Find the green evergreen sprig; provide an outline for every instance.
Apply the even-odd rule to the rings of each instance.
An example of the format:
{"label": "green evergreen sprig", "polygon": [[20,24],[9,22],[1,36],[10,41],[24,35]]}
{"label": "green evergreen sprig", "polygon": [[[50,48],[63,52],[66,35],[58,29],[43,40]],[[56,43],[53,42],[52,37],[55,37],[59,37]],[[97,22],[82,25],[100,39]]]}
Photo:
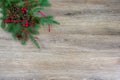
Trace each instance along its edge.
{"label": "green evergreen sprig", "polygon": [[[39,49],[40,47],[37,41],[34,37],[34,35],[40,34],[38,30],[41,26],[54,24],[59,24],[58,22],[54,20],[53,16],[48,16],[50,15],[46,16],[42,15],[43,16],[37,16],[33,13],[42,11],[46,8],[44,7],[47,7],[51,5],[49,1],[47,0],[1,0],[0,5],[1,10],[0,12],[2,15],[2,17],[0,19],[2,20],[1,24],[1,28],[8,32],[10,32],[14,38],[15,39],[20,40],[22,44],[26,44],[26,42],[30,39]],[[14,21],[12,22],[5,22],[7,21],[4,21],[9,19]],[[23,20],[20,22],[14,22],[16,20]]]}

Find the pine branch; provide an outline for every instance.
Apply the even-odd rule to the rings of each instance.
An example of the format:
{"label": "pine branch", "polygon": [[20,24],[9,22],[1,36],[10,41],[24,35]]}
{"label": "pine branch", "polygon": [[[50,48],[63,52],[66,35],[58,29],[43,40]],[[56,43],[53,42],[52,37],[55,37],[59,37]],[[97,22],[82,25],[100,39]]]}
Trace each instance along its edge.
{"label": "pine branch", "polygon": [[33,35],[29,34],[29,37],[34,44],[35,44],[37,48],[41,48],[40,47],[38,43],[34,38]]}
{"label": "pine branch", "polygon": [[[47,0],[24,0],[26,1],[22,0],[1,0],[0,3],[0,8],[3,10],[1,11],[0,12],[3,16],[0,19],[2,20],[1,27],[2,28],[6,31],[11,33],[14,39],[16,39],[20,41],[22,45],[26,44],[27,40],[30,39],[36,46],[36,47],[40,48],[39,43],[38,45],[37,39],[36,41],[33,35],[35,35],[39,34],[38,28],[39,29],[43,24],[43,26],[47,24],[50,32],[50,25],[55,24],[59,24],[58,22],[54,20],[53,16],[47,16],[44,14],[41,15],[43,16],[39,16],[33,13],[44,11],[42,10],[46,9],[44,8],[49,6],[51,5],[49,1]],[[20,20],[23,22],[17,22],[13,20]],[[10,20],[10,22],[8,21],[7,23],[7,20]]]}

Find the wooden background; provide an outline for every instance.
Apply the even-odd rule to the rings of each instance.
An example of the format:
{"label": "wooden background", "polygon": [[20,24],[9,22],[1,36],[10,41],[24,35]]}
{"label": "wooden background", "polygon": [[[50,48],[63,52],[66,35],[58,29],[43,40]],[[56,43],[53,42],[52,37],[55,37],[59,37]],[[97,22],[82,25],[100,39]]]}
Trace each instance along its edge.
{"label": "wooden background", "polygon": [[5,32],[1,29],[0,30],[0,80],[120,80],[120,0],[50,0],[53,5],[52,7],[46,9],[46,14],[50,14],[54,15],[56,20],[57,20],[62,24],[58,26],[54,25],[52,28],[52,30],[50,33],[47,31],[47,27],[42,27],[40,30],[40,35],[38,35],[38,40],[42,48],[38,49],[33,45],[33,43],[29,41],[27,45],[23,46],[17,41],[13,40],[10,34]]}

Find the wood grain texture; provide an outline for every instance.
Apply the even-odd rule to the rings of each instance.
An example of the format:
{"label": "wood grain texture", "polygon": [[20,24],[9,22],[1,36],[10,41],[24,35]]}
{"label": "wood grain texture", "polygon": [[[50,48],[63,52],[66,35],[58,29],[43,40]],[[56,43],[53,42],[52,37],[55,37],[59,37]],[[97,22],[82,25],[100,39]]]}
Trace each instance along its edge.
{"label": "wood grain texture", "polygon": [[5,32],[1,29],[0,30],[0,80],[120,80],[120,0],[50,0],[53,5],[52,7],[46,9],[45,13],[55,15],[55,19],[59,21],[62,24],[59,26],[53,25],[51,33],[47,32],[47,27],[42,27],[40,30],[41,34],[39,35],[38,36],[38,40],[42,48],[38,49],[29,41],[27,45],[23,46],[17,41],[13,40],[10,34]]}

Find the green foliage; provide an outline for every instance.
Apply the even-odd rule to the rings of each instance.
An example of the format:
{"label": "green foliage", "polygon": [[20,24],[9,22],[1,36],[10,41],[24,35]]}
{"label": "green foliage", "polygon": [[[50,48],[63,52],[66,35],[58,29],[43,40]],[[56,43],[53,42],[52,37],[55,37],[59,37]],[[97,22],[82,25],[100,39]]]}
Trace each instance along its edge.
{"label": "green foliage", "polygon": [[39,0],[40,5],[43,6],[50,6],[51,5],[48,0]]}
{"label": "green foliage", "polygon": [[[6,31],[11,33],[14,39],[20,40],[21,44],[24,44],[22,45],[26,44],[27,40],[31,39],[30,40],[36,45],[36,47],[40,48],[39,44],[38,43],[34,38],[34,35],[39,34],[39,33],[38,29],[42,26],[41,25],[43,26],[47,24],[47,25],[50,24],[50,25],[53,24],[59,24],[58,22],[54,20],[53,16],[49,16],[43,17],[34,15],[35,12],[38,12],[44,10],[44,8],[49,6],[51,5],[48,0],[37,0],[39,1],[33,0],[25,0],[27,1],[21,0],[1,0],[0,3],[0,10],[1,8],[0,12],[2,15],[2,17],[0,19],[2,20],[1,24],[1,28],[5,30]],[[31,17],[30,18],[28,21],[29,21],[29,25],[28,27],[24,27],[21,25],[25,23],[21,22],[19,24],[18,22],[14,23],[16,22],[12,22],[8,23],[4,22],[4,19],[9,18],[7,17],[14,13],[11,11],[13,10],[11,6],[14,5],[19,8],[24,7],[27,9],[26,12],[27,15]],[[19,11],[17,12],[19,13],[14,15],[20,16],[20,19],[23,18],[24,14],[23,16],[22,11],[21,12]],[[31,24],[35,24],[32,26],[31,28]]]}
{"label": "green foliage", "polygon": [[39,49],[40,47],[38,43],[34,38],[33,35],[29,34],[29,37],[34,43]]}

